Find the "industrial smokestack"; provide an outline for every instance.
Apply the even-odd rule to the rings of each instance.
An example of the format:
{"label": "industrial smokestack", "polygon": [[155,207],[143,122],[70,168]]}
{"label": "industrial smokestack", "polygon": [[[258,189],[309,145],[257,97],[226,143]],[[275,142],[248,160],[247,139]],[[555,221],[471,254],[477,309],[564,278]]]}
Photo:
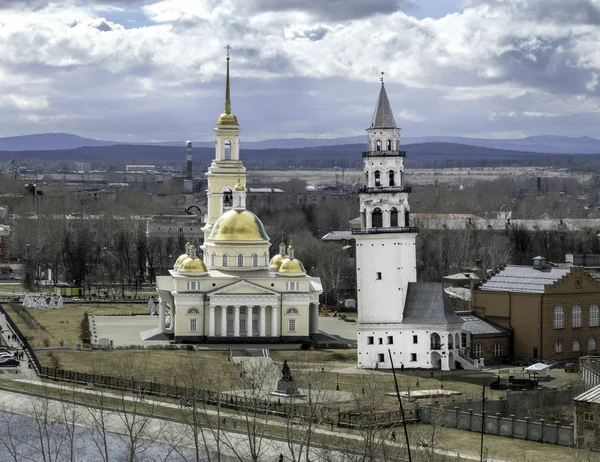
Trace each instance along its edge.
{"label": "industrial smokestack", "polygon": [[192,144],[191,140],[186,142],[187,146],[187,156],[186,175],[186,179],[191,180],[192,180],[193,175],[192,170]]}

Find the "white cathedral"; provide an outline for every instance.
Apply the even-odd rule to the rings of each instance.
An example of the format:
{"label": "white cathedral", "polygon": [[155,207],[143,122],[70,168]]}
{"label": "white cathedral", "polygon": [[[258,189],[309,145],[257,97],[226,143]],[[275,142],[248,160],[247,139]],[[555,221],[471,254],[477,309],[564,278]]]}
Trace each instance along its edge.
{"label": "white cathedral", "polygon": [[159,297],[159,331],[175,341],[185,343],[266,343],[285,342],[296,343],[309,340],[311,335],[318,332],[318,303],[322,288],[320,279],[308,276],[303,265],[295,256],[292,245],[280,244],[278,254],[269,259],[270,242],[260,218],[246,209],[246,171],[240,158],[239,143],[240,127],[236,117],[231,111],[229,65],[230,59],[227,55],[225,112],[219,116],[215,129],[215,156],[206,175],[208,182],[208,206],[204,227],[203,260],[198,256],[196,247],[188,242],[185,253],[178,258],[168,276],[157,276],[156,287]]}
{"label": "white cathedral", "polygon": [[454,369],[457,361],[465,368],[472,368],[472,362],[461,357],[470,336],[462,330],[463,321],[453,310],[441,283],[416,283],[416,237],[418,229],[410,226],[409,187],[405,185],[404,170],[405,152],[400,150],[400,130],[396,125],[383,81],[371,125],[368,129],[368,151],[363,153],[364,184],[359,191],[361,228],[352,232],[356,242],[358,317],[357,342],[359,368],[389,368],[393,367],[387,350],[391,353],[394,367],[437,369],[447,370]]}

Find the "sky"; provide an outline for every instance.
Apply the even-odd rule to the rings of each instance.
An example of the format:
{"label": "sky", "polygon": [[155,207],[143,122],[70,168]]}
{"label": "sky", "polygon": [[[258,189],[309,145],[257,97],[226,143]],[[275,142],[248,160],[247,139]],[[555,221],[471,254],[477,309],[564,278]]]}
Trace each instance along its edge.
{"label": "sky", "polygon": [[600,0],[4,0],[0,0],[0,137],[60,131],[103,140],[132,141],[211,140],[218,115],[223,111],[225,79],[225,45],[231,45],[232,109],[241,125],[243,140],[298,137],[327,138],[363,135],[370,122],[380,87],[381,71],[397,123],[406,137],[446,135],[493,138],[516,138],[535,135],[600,136]]}

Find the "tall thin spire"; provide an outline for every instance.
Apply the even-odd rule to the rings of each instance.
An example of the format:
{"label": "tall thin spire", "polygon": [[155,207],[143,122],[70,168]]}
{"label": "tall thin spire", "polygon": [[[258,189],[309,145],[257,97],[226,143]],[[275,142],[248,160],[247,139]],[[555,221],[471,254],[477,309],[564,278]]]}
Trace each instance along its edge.
{"label": "tall thin spire", "polygon": [[370,128],[397,128],[389,100],[386,92],[383,77],[385,73],[381,72],[381,88]]}
{"label": "tall thin spire", "polygon": [[225,110],[225,114],[231,114],[230,88],[230,53],[231,47],[229,44],[225,47],[227,51],[226,62],[227,60],[226,83],[226,89]]}

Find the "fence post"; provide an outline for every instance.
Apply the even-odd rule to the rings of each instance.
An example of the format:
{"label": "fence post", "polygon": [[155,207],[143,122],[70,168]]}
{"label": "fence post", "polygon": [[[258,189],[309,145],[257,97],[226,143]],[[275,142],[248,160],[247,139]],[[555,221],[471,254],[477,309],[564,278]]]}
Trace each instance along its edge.
{"label": "fence post", "polygon": [[559,441],[559,436],[560,422],[558,421],[556,421],[556,433],[555,444],[558,445]]}
{"label": "fence post", "polygon": [[[469,431],[473,431],[472,428],[472,422],[473,410],[471,407],[469,410],[468,408],[469,416]],[[482,421],[483,423],[483,420]]]}
{"label": "fence post", "polygon": [[514,415],[510,415],[512,421],[511,424],[511,437],[514,438],[515,424],[515,415],[513,414]]}
{"label": "fence post", "polygon": [[459,424],[459,407],[457,406],[455,406],[455,428],[458,428]]}
{"label": "fence post", "polygon": [[501,415],[500,413],[496,413],[497,427],[497,435],[500,435],[500,419]]}
{"label": "fence post", "polygon": [[529,417],[525,417],[526,425],[525,439],[529,440],[529,427],[530,419]]}
{"label": "fence post", "polygon": [[540,419],[541,428],[540,441],[541,442],[543,443],[544,441],[544,425],[545,419]]}

